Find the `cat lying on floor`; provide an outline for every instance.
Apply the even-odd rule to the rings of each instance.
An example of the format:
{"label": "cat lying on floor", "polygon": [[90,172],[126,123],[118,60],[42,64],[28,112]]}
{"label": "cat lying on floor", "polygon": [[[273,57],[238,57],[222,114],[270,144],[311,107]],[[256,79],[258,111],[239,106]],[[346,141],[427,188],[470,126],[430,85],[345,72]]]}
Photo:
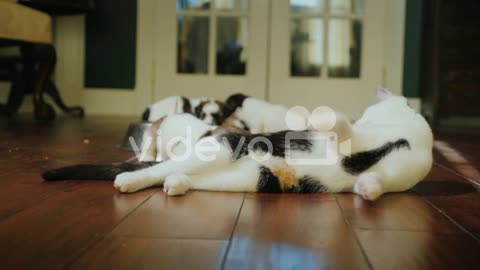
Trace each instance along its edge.
{"label": "cat lying on floor", "polygon": [[224,103],[215,99],[207,98],[201,98],[191,99],[181,96],[170,96],[159,101],[147,107],[142,116],[142,120],[152,122],[154,122],[165,116],[173,114],[188,113],[193,115],[208,124],[213,125],[219,125],[223,123],[225,119],[224,115]]}
{"label": "cat lying on floor", "polygon": [[221,126],[210,125],[188,113],[166,115],[154,122],[144,135],[142,149],[141,153],[137,156],[138,162],[126,162],[107,164],[82,164],[64,167],[47,171],[43,174],[43,178],[49,181],[69,179],[74,180],[114,180],[117,175],[123,172],[136,170],[158,164],[158,162],[170,159],[171,155],[178,156],[182,156],[188,148],[194,146],[201,138],[225,133],[248,134],[243,125],[237,121],[234,117],[230,117],[223,122]]}
{"label": "cat lying on floor", "polygon": [[[408,106],[405,97],[391,95],[387,90],[379,89],[376,95],[382,100],[367,109],[361,118],[353,125],[344,117],[338,115],[334,126],[330,131],[338,134],[341,139],[350,138],[352,155],[346,156],[339,154],[337,161],[331,164],[309,164],[309,160],[323,159],[330,150],[331,144],[315,140],[316,136],[324,131],[313,130],[301,131],[284,131],[272,133],[247,135],[231,134],[221,134],[200,139],[196,145],[203,145],[199,151],[180,161],[171,159],[149,167],[143,163],[136,166],[123,164],[111,165],[97,165],[97,170],[80,165],[49,171],[44,174],[45,180],[78,179],[84,176],[77,173],[90,170],[94,177],[106,172],[105,176],[111,177],[117,173],[114,184],[121,192],[133,192],[150,187],[163,184],[165,192],[171,195],[185,194],[189,189],[241,192],[264,192],[273,193],[288,192],[301,193],[353,191],[367,200],[375,200],[385,192],[398,192],[408,190],[425,177],[432,165],[432,152],[433,138],[431,130],[424,118]],[[264,139],[270,142],[271,148],[267,144],[257,142]],[[307,161],[307,163],[290,162],[296,160]],[[296,139],[287,141],[288,135]]]}

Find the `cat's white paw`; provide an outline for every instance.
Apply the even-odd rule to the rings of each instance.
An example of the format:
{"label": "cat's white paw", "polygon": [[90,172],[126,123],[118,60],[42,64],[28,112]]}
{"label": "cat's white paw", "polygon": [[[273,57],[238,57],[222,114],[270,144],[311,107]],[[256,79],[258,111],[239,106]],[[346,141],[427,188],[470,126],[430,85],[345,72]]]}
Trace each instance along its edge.
{"label": "cat's white paw", "polygon": [[173,174],[168,176],[165,180],[164,184],[164,192],[165,192],[170,196],[182,195],[186,193],[190,188],[191,185],[189,177],[183,174]]}
{"label": "cat's white paw", "polygon": [[134,173],[129,172],[125,172],[116,176],[114,183],[114,186],[123,193],[129,193],[137,191],[141,189],[143,189],[142,188],[138,180],[134,177]]}
{"label": "cat's white paw", "polygon": [[379,180],[378,179],[378,175],[375,173],[367,173],[361,175],[356,182],[354,188],[354,192],[362,197],[363,199],[373,201],[379,198],[384,192],[383,193],[383,188]]}

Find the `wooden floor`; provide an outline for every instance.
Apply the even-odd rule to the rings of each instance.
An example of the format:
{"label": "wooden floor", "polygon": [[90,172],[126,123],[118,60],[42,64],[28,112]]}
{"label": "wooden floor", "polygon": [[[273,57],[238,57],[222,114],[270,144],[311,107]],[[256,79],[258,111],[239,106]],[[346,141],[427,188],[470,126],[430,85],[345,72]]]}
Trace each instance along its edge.
{"label": "wooden floor", "polygon": [[119,118],[88,118],[84,120],[63,118],[46,127],[25,119],[0,122],[0,269],[218,269],[463,269],[478,269],[480,257],[480,143],[475,137],[439,136],[435,146],[435,165],[427,179],[409,192],[385,195],[372,204],[352,194],[284,195],[266,195],[192,191],[182,197],[167,197],[159,187],[125,196],[114,189],[111,182],[68,181],[48,183],[42,181],[40,174],[45,169],[71,164],[122,161],[132,157],[132,153],[117,148],[131,119]]}

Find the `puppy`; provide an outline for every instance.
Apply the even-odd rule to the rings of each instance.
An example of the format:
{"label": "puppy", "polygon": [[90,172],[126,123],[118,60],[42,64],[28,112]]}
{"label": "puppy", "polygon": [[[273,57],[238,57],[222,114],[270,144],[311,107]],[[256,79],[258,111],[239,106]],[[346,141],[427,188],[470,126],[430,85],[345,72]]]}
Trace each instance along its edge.
{"label": "puppy", "polygon": [[252,134],[263,133],[276,132],[288,129],[285,120],[288,109],[281,105],[272,104],[262,100],[239,93],[236,93],[227,98],[224,109],[224,115],[230,117],[243,124]]}
{"label": "puppy", "polygon": [[199,119],[210,125],[221,125],[225,119],[224,114],[224,103],[215,99],[207,98],[201,98],[191,99],[181,96],[171,96],[158,101],[155,103],[148,106],[145,110],[142,116],[142,120],[150,122],[154,122],[167,115],[187,113],[193,115]]}
{"label": "puppy", "polygon": [[170,159],[172,155],[181,156],[191,150],[200,139],[205,137],[228,133],[245,134],[249,134],[245,130],[226,123],[219,126],[214,125],[210,125],[190,114],[185,113],[183,114],[174,114],[165,116],[154,122],[144,135],[142,150],[139,160],[140,162],[155,161],[159,162]]}

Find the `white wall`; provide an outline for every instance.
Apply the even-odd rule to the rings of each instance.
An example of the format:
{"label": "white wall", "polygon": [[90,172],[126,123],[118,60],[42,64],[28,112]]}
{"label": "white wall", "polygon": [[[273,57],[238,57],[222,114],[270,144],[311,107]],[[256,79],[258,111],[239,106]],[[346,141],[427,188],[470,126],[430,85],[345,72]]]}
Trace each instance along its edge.
{"label": "white wall", "polygon": [[385,9],[385,13],[384,52],[384,63],[383,86],[391,90],[396,93],[401,94],[402,92],[404,49],[405,15],[406,0],[386,0]]}
{"label": "white wall", "polygon": [[[139,115],[146,104],[152,100],[155,69],[153,59],[155,46],[161,46],[161,44],[155,45],[152,37],[155,33],[154,21],[154,0],[143,0],[138,2],[137,58],[137,71],[136,88],[132,91],[109,89],[87,89],[83,86],[85,29],[84,28],[84,16],[68,16],[56,18],[55,41],[57,49],[58,61],[55,80],[67,104],[80,104],[84,106],[88,114],[108,114]],[[402,89],[405,12],[406,0],[385,0],[383,47],[383,85],[396,93],[401,93]],[[155,20],[162,19],[157,17]]]}
{"label": "white wall", "polygon": [[[406,8],[406,0],[386,0],[385,11],[385,22],[384,45],[384,63],[383,86],[398,94],[402,94],[403,88],[404,49],[405,41],[405,30]],[[420,112],[421,110],[421,98],[408,98],[410,106]]]}
{"label": "white wall", "polygon": [[154,0],[143,0],[138,2],[137,32],[136,84],[134,90],[118,89],[110,89],[88,88],[84,88],[84,74],[85,18],[83,15],[75,16],[65,16],[57,17],[55,21],[55,35],[54,40],[57,51],[58,60],[55,75],[55,80],[58,87],[67,104],[81,104],[86,110],[86,114],[139,115],[152,98],[153,72],[152,68],[153,62],[152,52],[153,42],[152,34],[153,20],[153,8]]}
{"label": "white wall", "polygon": [[[151,24],[148,20],[147,16],[138,16],[137,47],[137,64],[136,85],[133,90],[117,89],[84,88],[84,47],[85,41],[84,16],[64,16],[56,19],[56,30],[55,43],[57,48],[58,62],[55,77],[57,85],[68,104],[80,104],[84,106],[88,114],[105,114],[138,115],[144,108],[143,104],[148,104],[151,94],[151,58],[149,58],[152,44],[150,38]],[[142,9],[148,1],[139,1],[139,12],[148,14],[148,10]]]}

